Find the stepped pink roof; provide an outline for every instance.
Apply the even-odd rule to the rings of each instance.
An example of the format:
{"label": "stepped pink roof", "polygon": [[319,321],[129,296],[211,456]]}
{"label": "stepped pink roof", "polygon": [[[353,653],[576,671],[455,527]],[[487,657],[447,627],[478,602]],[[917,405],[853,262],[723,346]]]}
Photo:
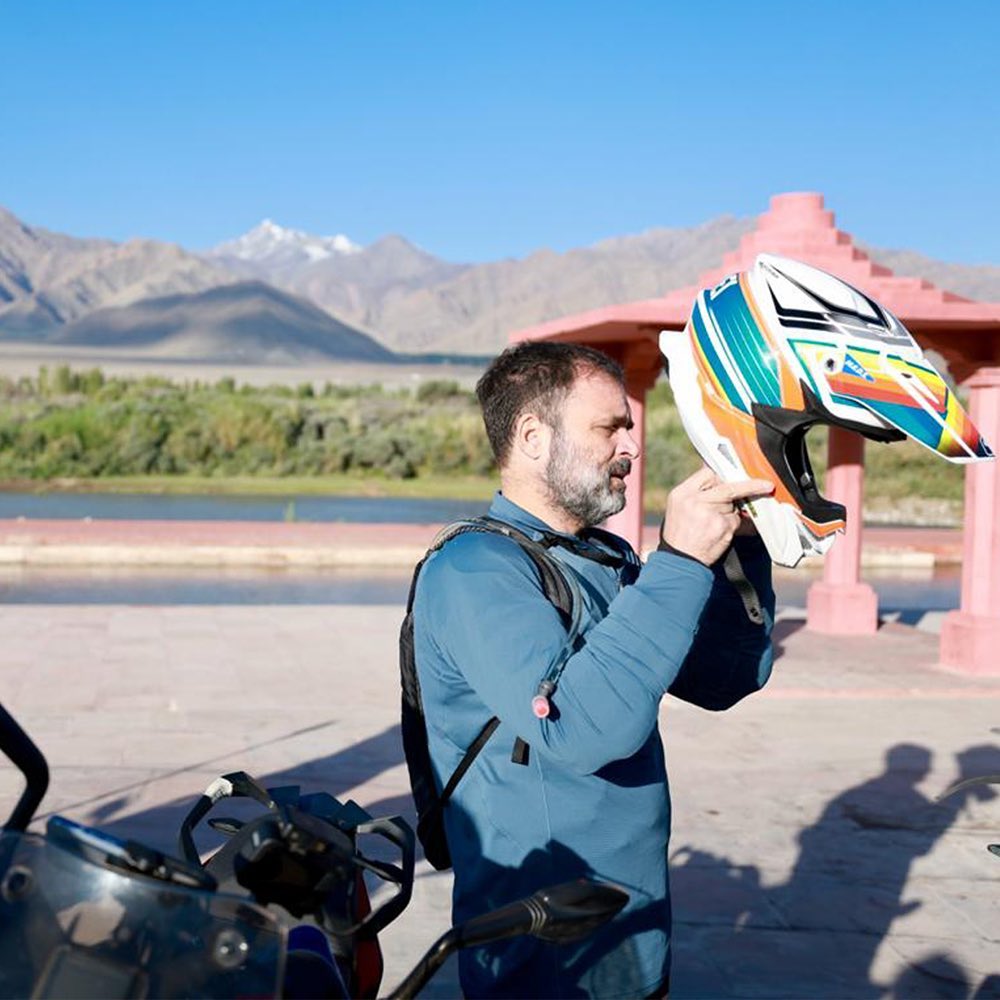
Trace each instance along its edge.
{"label": "stepped pink roof", "polygon": [[743,237],[737,249],[725,255],[719,267],[702,273],[695,284],[670,292],[663,297],[604,307],[550,321],[512,333],[510,340],[556,339],[608,345],[655,338],[661,328],[683,329],[697,293],[733,272],[747,269],[761,251],[798,259],[843,278],[895,313],[923,346],[943,354],[955,378],[965,379],[981,366],[1000,364],[1000,303],[977,302],[938,288],[924,279],[897,276],[888,268],[878,264],[854,245],[851,236],[835,227],[833,212],[826,210],[821,193],[789,193],[773,196],[768,211],[760,216],[756,228]]}

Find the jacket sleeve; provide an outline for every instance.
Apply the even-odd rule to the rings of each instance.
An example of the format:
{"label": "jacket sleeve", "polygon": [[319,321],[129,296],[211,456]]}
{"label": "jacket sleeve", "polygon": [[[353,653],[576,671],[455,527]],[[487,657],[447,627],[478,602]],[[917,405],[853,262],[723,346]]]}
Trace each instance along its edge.
{"label": "jacket sleeve", "polygon": [[713,584],[712,572],[702,565],[668,553],[654,553],[634,584],[622,590],[612,601],[606,616],[586,633],[585,642],[568,658],[552,700],[553,711],[546,720],[535,718],[531,704],[541,680],[565,651],[566,631],[554,606],[546,599],[534,565],[516,544],[499,536],[469,533],[453,540],[427,562],[419,577],[414,608],[414,633],[417,647],[428,643],[433,651],[426,668],[442,673],[431,680],[446,700],[458,706],[471,688],[482,702],[535,749],[579,773],[592,773],[612,761],[633,755],[646,741],[656,723],[659,703],[682,667]]}
{"label": "jacket sleeve", "polygon": [[668,690],[672,695],[709,710],[724,710],[763,686],[769,678],[773,658],[771,636],[774,618],[775,600],[771,579],[771,561],[762,542],[756,537],[736,538],[734,543],[745,575],[757,592],[764,615],[763,624],[751,622],[737,590],[726,577],[721,560],[713,568],[713,582],[711,595],[702,613],[701,625],[681,669]]}

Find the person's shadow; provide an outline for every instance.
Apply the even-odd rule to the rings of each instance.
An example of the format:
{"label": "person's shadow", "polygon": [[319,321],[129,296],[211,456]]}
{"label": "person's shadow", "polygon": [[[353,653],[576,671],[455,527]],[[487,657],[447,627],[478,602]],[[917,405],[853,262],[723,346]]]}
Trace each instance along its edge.
{"label": "person's shadow", "polygon": [[[991,996],[989,980],[977,984],[953,957],[940,953],[907,968],[895,985],[876,982],[871,971],[875,954],[895,919],[913,914],[932,919],[931,903],[916,896],[908,879],[914,860],[930,852],[970,799],[993,799],[997,793],[988,786],[970,787],[935,804],[916,787],[930,772],[931,754],[925,747],[900,743],[887,752],[883,772],[829,800],[820,817],[799,835],[799,854],[786,883],[764,886],[755,866],[740,866],[691,847],[676,853],[672,873],[678,946],[672,996],[875,997],[903,987],[898,996],[966,996],[978,985],[976,996]],[[959,779],[1000,772],[1000,749],[977,745],[958,754]],[[683,942],[690,930],[692,949]],[[984,843],[983,864],[989,865]],[[685,968],[686,955],[694,960]]]}

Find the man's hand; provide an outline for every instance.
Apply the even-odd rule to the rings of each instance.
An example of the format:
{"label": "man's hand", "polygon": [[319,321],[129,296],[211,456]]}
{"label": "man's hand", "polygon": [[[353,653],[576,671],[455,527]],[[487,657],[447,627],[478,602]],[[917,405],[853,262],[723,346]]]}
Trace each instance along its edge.
{"label": "man's hand", "polygon": [[774,489],[773,483],[759,478],[730,483],[723,482],[713,471],[705,467],[674,488],[668,496],[661,537],[667,545],[710,566],[724,554],[741,524],[741,516],[737,505],[739,501],[770,495]]}

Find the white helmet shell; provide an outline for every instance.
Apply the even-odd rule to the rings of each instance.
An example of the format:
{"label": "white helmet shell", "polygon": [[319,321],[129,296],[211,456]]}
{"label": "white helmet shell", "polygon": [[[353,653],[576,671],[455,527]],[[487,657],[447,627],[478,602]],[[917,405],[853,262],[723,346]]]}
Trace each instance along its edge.
{"label": "white helmet shell", "polygon": [[803,263],[762,253],[749,271],[734,274],[699,294],[686,329],[661,332],[660,340],[677,406],[687,433],[704,461],[723,479],[766,478],[775,483],[775,495],[746,504],[775,563],[795,567],[804,555],[824,555],[845,525],[846,510],[819,495],[805,443],[806,430],[818,422],[843,427],[883,442],[911,437],[951,462],[968,462],[994,457],[957,399],[901,322],[868,296],[834,276]]}

